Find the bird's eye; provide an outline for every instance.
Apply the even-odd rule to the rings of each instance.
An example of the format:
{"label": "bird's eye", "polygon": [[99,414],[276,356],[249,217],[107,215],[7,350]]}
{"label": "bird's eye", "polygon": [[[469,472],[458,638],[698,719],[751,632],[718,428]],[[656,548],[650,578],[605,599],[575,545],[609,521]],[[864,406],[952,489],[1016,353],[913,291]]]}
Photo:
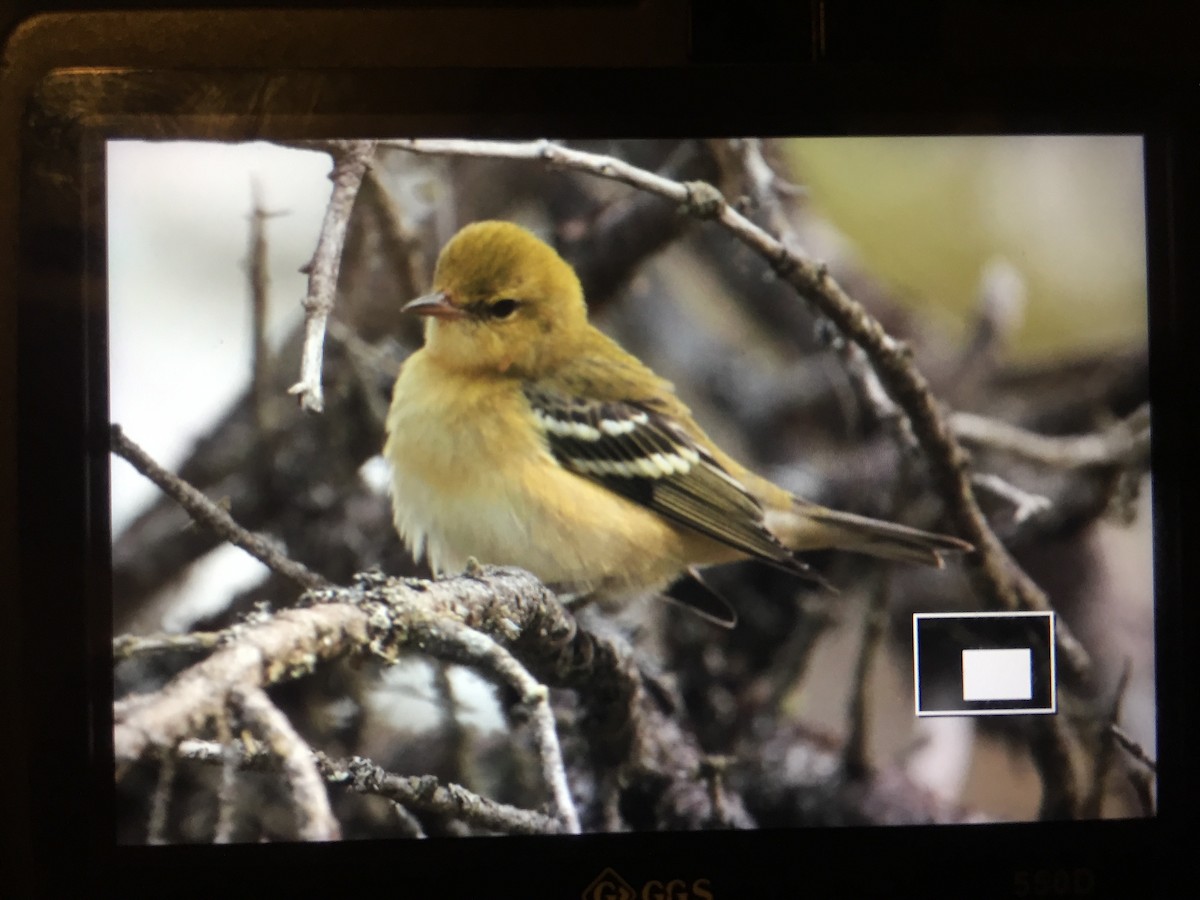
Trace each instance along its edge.
{"label": "bird's eye", "polygon": [[519,304],[516,300],[509,298],[503,298],[492,304],[489,311],[492,317],[498,319],[505,319],[511,316],[516,310]]}

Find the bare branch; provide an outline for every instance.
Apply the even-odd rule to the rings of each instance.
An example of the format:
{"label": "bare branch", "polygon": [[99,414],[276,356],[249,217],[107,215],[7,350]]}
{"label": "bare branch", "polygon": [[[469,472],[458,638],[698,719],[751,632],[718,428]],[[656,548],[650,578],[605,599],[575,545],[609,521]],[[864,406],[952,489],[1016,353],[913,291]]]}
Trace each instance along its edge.
{"label": "bare branch", "polygon": [[974,321],[946,385],[957,405],[970,406],[980,390],[995,373],[1007,347],[1024,320],[1027,301],[1027,289],[1022,273],[1003,257],[995,257],[986,264],[981,273]]}
{"label": "bare branch", "polygon": [[321,662],[358,651],[367,645],[367,621],[362,611],[344,604],[329,604],[301,610],[283,610],[261,623],[237,627],[235,641],[184,671],[153,694],[128,696],[114,703],[114,755],[118,765],[134,761],[153,748],[171,748],[179,741],[199,735],[210,720],[223,721],[231,693],[236,689],[249,690],[310,674]]}
{"label": "bare branch", "polygon": [[[613,644],[578,629],[556,599],[528,574],[512,569],[485,569],[466,576],[435,582],[364,577],[356,586],[308,593],[304,599],[313,606],[286,610],[229,630],[227,641],[212,656],[186,670],[153,695],[128,697],[114,704],[114,750],[121,766],[148,752],[222,764],[231,783],[238,768],[274,768],[280,764],[273,753],[246,750],[230,735],[225,712],[238,692],[248,695],[273,683],[304,676],[322,661],[367,652],[387,660],[414,646],[462,658],[465,651],[453,641],[439,648],[434,642],[449,632],[444,623],[488,631],[543,680],[574,689],[590,709],[589,745],[603,767],[598,774],[629,783],[642,799],[653,795],[664,827],[752,827],[740,795],[705,774],[704,755],[639,687],[621,687],[636,675],[636,664]],[[398,778],[364,761],[355,776],[354,762],[328,763],[316,758],[321,777],[370,793],[380,793],[411,808],[449,814],[489,829],[527,833],[557,833],[567,830],[564,820],[490,802],[458,787],[424,777]],[[196,739],[207,721],[216,719],[225,747]],[[879,773],[866,772],[861,791],[873,791]],[[499,659],[482,643],[470,656]],[[232,793],[223,809],[232,829]],[[848,810],[856,804],[854,788],[844,799]]]}
{"label": "bare branch", "polygon": [[[788,203],[803,191],[784,179],[771,167],[764,155],[761,138],[745,138],[728,140],[729,152],[738,159],[745,174],[753,205],[764,211],[767,226],[787,251],[798,258],[812,259],[805,250],[789,215]],[[832,342],[860,396],[874,412],[877,418],[891,428],[905,447],[915,446],[915,440],[907,419],[888,394],[858,344],[840,339]]]}
{"label": "bare branch", "polygon": [[445,155],[522,160],[541,160],[549,164],[587,172],[624,183],[630,186],[642,189],[682,204],[691,202],[692,194],[684,184],[637,167],[615,157],[600,155],[565,147],[547,140],[524,142],[480,141],[457,139],[402,139],[380,143],[387,146],[421,154]]}
{"label": "bare branch", "polygon": [[1157,763],[1134,738],[1113,722],[1110,726],[1110,732],[1119,745],[1135,760],[1144,766],[1151,772],[1157,774]]}
{"label": "bare branch", "polygon": [[[580,629],[554,596],[526,572],[490,567],[456,578],[433,582],[365,576],[353,587],[308,592],[301,600],[311,607],[284,610],[230,630],[230,636],[215,653],[175,677],[154,694],[123,697],[114,706],[114,750],[118,765],[124,765],[155,749],[162,751],[199,734],[209,721],[223,722],[231,693],[302,677],[327,660],[368,652],[389,662],[416,646],[461,659],[465,651],[452,642],[440,647],[435,637],[455,633],[455,623],[483,633],[507,647],[542,683],[570,688],[580,695],[587,746],[597,765],[609,771],[623,771],[626,783],[660,798],[660,814],[675,827],[701,827],[713,820],[704,786],[695,780],[702,754],[692,738],[667,716],[645,690],[629,649]],[[724,798],[728,820],[749,823],[738,797]],[[538,740],[545,746],[550,742],[547,729]],[[537,701],[537,689],[520,693]],[[561,781],[553,792],[562,797]]]}
{"label": "bare branch", "polygon": [[267,388],[269,365],[269,354],[266,338],[266,327],[269,287],[269,276],[267,260],[266,220],[273,215],[263,207],[261,183],[256,178],[251,181],[252,205],[250,216],[249,243],[246,266],[250,284],[252,323],[252,367],[251,390],[257,423],[260,431],[265,431],[267,424]]}
{"label": "bare branch", "polygon": [[[403,776],[392,774],[366,758],[334,759],[323,753],[306,750],[318,776],[331,785],[347,787],[361,794],[382,796],[394,802],[406,836],[424,837],[423,828],[407,810],[416,809],[460,820],[485,829],[510,834],[554,834],[563,832],[563,823],[537,812],[489,800],[457,784],[447,784],[432,776]],[[263,749],[252,750],[236,739],[229,748],[215,741],[189,740],[179,743],[178,758],[209,764],[223,764],[231,749],[240,768],[261,771],[278,770],[280,760]]]}
{"label": "bare branch", "polygon": [[863,614],[859,652],[856,660],[852,685],[848,706],[848,732],[841,756],[842,765],[847,775],[853,778],[860,778],[869,770],[867,749],[868,733],[868,683],[871,667],[878,654],[887,624],[887,609],[890,590],[890,582],[886,570],[880,569],[871,588]]}
{"label": "bare branch", "polygon": [[[325,603],[306,609],[282,611],[266,621],[230,629],[227,646],[179,675],[154,695],[128,697],[114,704],[115,752],[118,762],[131,762],[152,747],[163,747],[196,735],[207,721],[222,718],[226,707],[272,683],[310,674],[321,661],[370,650],[391,660],[400,649],[418,646],[427,652],[475,665],[513,686],[531,710],[539,756],[557,815],[568,832],[579,832],[579,820],[570,795],[547,692],[510,653],[486,635],[430,610],[430,600],[455,590],[421,590],[391,582],[385,634],[380,634],[381,618],[347,603]],[[269,723],[273,743],[288,748],[286,734],[273,718]],[[479,579],[459,579],[459,587]],[[353,591],[339,595],[353,599]]]}
{"label": "bare branch", "polygon": [[233,690],[230,699],[233,710],[258,733],[281,763],[282,772],[290,788],[297,818],[297,832],[300,839],[310,841],[338,840],[341,836],[341,828],[330,807],[328,795],[309,747],[297,733],[285,715],[273,704],[264,691],[258,688],[244,689]]}
{"label": "bare branch", "polygon": [[547,688],[536,681],[522,665],[508,651],[489,636],[450,619],[418,619],[408,634],[408,640],[432,655],[475,667],[503,681],[515,689],[522,702],[530,711],[543,777],[551,793],[555,815],[568,833],[580,833],[580,824],[568,785]]}
{"label": "bare branch", "polygon": [[354,375],[358,380],[372,422],[382,435],[386,427],[388,400],[372,387],[385,375],[389,380],[395,377],[396,367],[387,350],[372,346],[341,321],[328,322],[328,330],[335,343],[340,343],[345,351],[347,361]]}
{"label": "bare branch", "polygon": [[1010,503],[1013,507],[1012,519],[1014,525],[1020,525],[1034,516],[1051,508],[1052,502],[1045,496],[1027,492],[994,474],[986,473],[974,473],[972,477],[972,484]]}
{"label": "bare branch", "polygon": [[147,832],[147,844],[159,845],[167,843],[166,836],[169,806],[175,779],[177,758],[172,754],[164,756],[160,765],[156,784],[152,797]]}
{"label": "bare branch", "polygon": [[[393,799],[392,804],[392,810],[399,832],[402,836],[417,839],[423,839],[427,837],[423,826],[418,818],[406,807]],[[479,798],[487,803],[486,798]],[[527,812],[521,809],[522,813]]]}
{"label": "bare branch", "polygon": [[221,779],[216,799],[218,808],[218,813],[212,840],[217,844],[229,843],[233,840],[238,806],[239,766],[241,740],[234,741],[229,723],[224,717],[216,722],[219,741],[217,745],[220,750]]}
{"label": "bare branch", "polygon": [[1157,763],[1136,740],[1119,726],[1117,719],[1121,699],[1128,680],[1129,666],[1123,673],[1122,681],[1114,701],[1112,714],[1107,726],[1106,741],[1101,745],[1105,754],[1098,763],[1098,768],[1106,770],[1112,761],[1107,754],[1114,745],[1124,751],[1122,769],[1133,791],[1143,815],[1150,816],[1154,814],[1154,784],[1157,774]]}
{"label": "bare branch", "polygon": [[331,176],[334,186],[322,225],[314,256],[308,266],[309,281],[308,292],[303,302],[306,315],[306,333],[301,366],[301,380],[290,388],[289,393],[299,395],[302,409],[309,412],[322,412],[324,407],[321,375],[326,324],[334,303],[343,249],[351,211],[365,172],[375,151],[375,141],[330,142],[325,148],[333,155],[334,166]]}
{"label": "bare branch", "polygon": [[[247,697],[261,696],[263,686],[307,674],[323,661],[368,652],[389,659],[416,646],[439,657],[461,661],[514,689],[521,702],[517,710],[529,709],[529,724],[555,818],[541,816],[526,825],[530,832],[578,830],[580,815],[589,828],[602,824],[615,828],[678,827],[755,824],[746,811],[747,798],[730,773],[706,763],[698,740],[676,720],[671,691],[656,690],[654,679],[640,672],[638,657],[619,639],[585,632],[543,587],[526,574],[508,570],[471,570],[465,578],[437,582],[391,581],[372,575],[361,577],[352,588],[314,591],[300,600],[308,605],[289,626],[282,622],[284,614],[255,616],[254,622],[207,634],[196,640],[118,638],[113,653],[126,657],[168,650],[215,652],[153,695],[120,700],[117,725],[127,748],[139,740],[134,726],[161,726],[166,712],[157,706],[168,694],[174,703],[171,716],[183,715],[186,727],[164,726],[142,745],[166,753],[158,739],[177,730],[189,736],[177,752],[195,743],[196,728],[227,727],[230,714]],[[865,375],[858,388],[895,428],[909,428],[929,459],[938,491],[961,533],[971,535],[960,523],[968,518],[976,497],[969,493],[971,481],[980,485],[980,476],[964,471],[968,458],[957,445],[953,423],[914,368],[911,374],[888,373],[888,365],[904,366],[905,346],[881,331],[875,350],[848,331],[822,304],[837,305],[839,288],[818,263],[804,262],[800,251],[785,236],[778,256],[765,256],[784,282],[805,292],[795,266],[810,265],[817,272],[806,296],[818,313],[836,325],[828,330],[845,354],[844,363]],[[1080,761],[1080,736],[1069,731],[1076,724],[1065,720],[1046,732],[1033,750],[1043,783],[1045,813],[1068,816],[1079,809]],[[373,409],[370,386],[379,379],[355,330],[348,328],[339,336],[325,309],[320,329],[336,339],[327,361],[328,377],[348,358],[351,366],[349,377],[356,390],[353,415],[365,420],[362,409]],[[984,550],[975,560],[976,588],[988,606],[1010,601],[1021,607],[1041,595],[1034,585],[1028,595],[1021,584],[1029,579],[1001,553],[990,555]],[[727,224],[725,200],[707,184],[662,180],[683,190],[667,198],[697,218],[715,218],[759,254],[770,248],[749,232],[747,237]],[[425,809],[465,822],[493,828],[457,811],[451,772],[420,767],[400,771],[439,771],[444,780],[433,784],[443,806],[436,809],[391,798],[405,808]],[[534,157],[634,184],[640,170],[625,163],[608,173],[597,173],[578,160],[566,163],[556,155],[569,149],[541,142],[525,146],[541,148]],[[208,674],[235,676],[208,682],[205,690],[219,698],[205,710],[200,681],[188,688],[185,681],[194,671],[220,660],[220,666]],[[562,724],[570,769],[565,766],[548,700],[547,686],[570,688],[576,695],[555,694]],[[648,206],[666,210],[675,221],[685,221],[670,204],[657,199],[668,195],[648,187],[646,192],[630,193]],[[1074,675],[1087,674],[1087,657],[1070,657],[1071,638],[1065,637],[1067,650],[1059,650],[1064,669]],[[305,617],[321,610],[332,636],[308,637]],[[297,633],[270,649],[257,647],[275,625]],[[289,547],[305,547],[270,517],[254,526],[286,535]],[[772,184],[769,169],[756,174],[757,181],[786,201],[786,187]],[[1074,477],[1090,483],[1109,480],[1108,470],[1081,471]],[[429,779],[403,779],[409,791],[424,791]],[[446,744],[439,735],[420,753],[442,752]],[[862,759],[860,731],[857,747],[841,751],[841,757]],[[966,480],[968,493],[966,501],[947,490]],[[768,792],[775,778],[764,769],[759,785]],[[889,456],[896,453],[889,440],[876,441]],[[818,791],[829,781],[820,772],[812,783]],[[947,431],[943,437],[926,433],[940,423]],[[851,323],[870,332],[871,317]],[[357,569],[334,568],[340,581]],[[318,355],[316,390],[320,402],[321,363]],[[877,772],[864,772],[862,783],[877,781]],[[306,332],[311,340],[314,316],[306,317]],[[396,778],[376,767],[371,777]],[[572,786],[581,805],[576,814],[571,795]],[[295,749],[310,757],[313,751],[302,743]],[[350,763],[337,763],[343,776],[348,776]],[[226,733],[221,740],[233,747],[239,743]],[[356,549],[357,559],[379,559]],[[424,833],[419,822],[404,833]],[[516,814],[534,816],[540,814],[512,807]],[[330,420],[330,416],[306,418],[309,423]],[[205,488],[215,495],[227,490],[210,485]],[[505,825],[494,830],[514,830],[512,819]],[[357,402],[359,392],[367,397],[367,405]],[[956,467],[960,471],[952,477],[944,470]],[[913,426],[925,416],[923,431]],[[278,771],[279,761],[270,761],[271,771]],[[900,796],[897,806],[904,806],[908,797]],[[791,297],[793,309],[805,309]],[[878,481],[893,483],[894,474]],[[287,378],[276,370],[270,378]],[[839,783],[850,772],[838,773]],[[608,158],[582,154],[594,160]],[[563,183],[581,184],[576,178]]]}
{"label": "bare branch", "polygon": [[1149,459],[1150,439],[1150,413],[1148,404],[1143,404],[1127,417],[1099,433],[1062,437],[1045,436],[1001,421],[965,412],[954,413],[950,418],[950,423],[956,435],[965,443],[1014,455],[1030,461],[1055,468],[1070,469],[1100,466],[1130,466],[1143,464]]}
{"label": "bare branch", "polygon": [[119,425],[113,424],[111,428],[111,449],[175,500],[198,522],[207,526],[226,540],[242,549],[281,575],[306,588],[318,588],[328,586],[328,581],[301,564],[288,558],[262,536],[248,531],[241,526],[226,512],[189,484],[161,467],[140,447],[125,435]]}
{"label": "bare branch", "polygon": [[226,632],[193,632],[184,634],[169,633],[146,635],[134,635],[128,634],[115,637],[113,641],[113,654],[114,662],[119,662],[139,656],[168,652],[202,653],[217,647],[225,636]]}
{"label": "bare branch", "polygon": [[229,749],[234,750],[234,757],[241,768],[256,771],[269,771],[278,766],[279,761],[264,747],[258,746],[254,748],[247,747],[240,739],[232,739],[229,746],[220,742],[193,738],[181,741],[176,745],[173,755],[180,760],[216,765],[224,763]]}
{"label": "bare branch", "polygon": [[449,816],[489,830],[513,834],[561,834],[564,828],[561,821],[536,812],[493,801],[476,794],[457,784],[445,784],[431,776],[402,776],[390,774],[367,759],[355,757],[345,761],[332,760],[318,753],[317,764],[323,776],[331,783],[344,784],[361,793],[383,796],[403,806]]}

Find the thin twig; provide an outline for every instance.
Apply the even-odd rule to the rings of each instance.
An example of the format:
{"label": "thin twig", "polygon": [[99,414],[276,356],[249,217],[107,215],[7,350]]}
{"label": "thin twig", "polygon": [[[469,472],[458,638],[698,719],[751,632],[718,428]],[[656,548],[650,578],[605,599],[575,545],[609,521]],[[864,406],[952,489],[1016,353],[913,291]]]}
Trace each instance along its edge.
{"label": "thin twig", "polygon": [[311,673],[321,661],[361,651],[369,646],[387,659],[402,648],[420,646],[427,652],[475,665],[513,686],[531,710],[536,743],[555,810],[568,832],[579,832],[579,820],[570,795],[547,692],[510,653],[491,638],[444,615],[430,615],[428,601],[397,606],[404,594],[396,588],[387,621],[390,641],[371,640],[367,626],[378,627],[378,619],[344,603],[327,603],[307,609],[282,611],[263,622],[241,626],[234,639],[211,656],[180,674],[154,695],[126,697],[114,705],[114,745],[117,762],[132,762],[152,747],[164,747],[195,735],[205,721],[224,718],[224,710],[237,692],[246,692]]}
{"label": "thin twig", "polygon": [[211,650],[220,644],[227,632],[194,632],[182,634],[119,635],[113,639],[113,657],[115,663],[140,656],[170,652],[199,654]]}
{"label": "thin twig", "polygon": [[267,219],[272,216],[263,206],[261,183],[255,178],[251,181],[252,209],[250,214],[249,245],[247,257],[247,273],[249,278],[252,320],[252,375],[251,388],[256,420],[261,434],[267,431],[267,387],[270,362],[266,334],[266,327],[269,287],[268,252],[265,225]]}
{"label": "thin twig", "polygon": [[[870,582],[863,617],[861,642],[855,666],[847,713],[849,724],[848,733],[841,755],[842,769],[851,779],[862,779],[869,770],[867,746],[868,738],[868,683],[872,665],[878,655],[885,634],[892,588],[891,571],[884,567],[876,567]],[[906,454],[901,457],[890,500],[888,515],[893,518],[900,509],[905,490],[912,481],[914,462],[912,455]],[[908,420],[899,417],[890,419],[898,440],[912,439],[911,432],[896,426]],[[867,373],[871,371],[869,366],[863,366]]]}
{"label": "thin twig", "polygon": [[308,589],[325,587],[330,584],[325,578],[281,553],[266,537],[245,530],[226,512],[191,485],[161,467],[144,450],[125,435],[119,425],[111,424],[111,449],[175,500],[198,522],[207,526],[226,540],[242,549],[279,574]]}
{"label": "thin twig", "polygon": [[373,423],[381,435],[386,427],[389,400],[377,388],[380,379],[385,376],[390,380],[395,377],[397,366],[386,346],[374,346],[364,340],[351,328],[340,321],[335,320],[328,323],[328,333],[336,343],[341,344],[354,376],[359,381],[360,389]]}
{"label": "thin twig", "polygon": [[1075,744],[1078,734],[1063,716],[1035,716],[1028,744],[1032,760],[1039,774],[1041,789],[1038,817],[1042,821],[1072,820],[1079,817],[1084,798],[1079,794],[1082,788],[1078,748]]}
{"label": "thin twig", "polygon": [[173,754],[167,754],[161,761],[155,788],[152,798],[147,831],[147,843],[151,845],[166,844],[168,813],[175,780],[177,757]]}
{"label": "thin twig", "polygon": [[330,807],[328,795],[309,747],[295,730],[287,718],[260,688],[233,690],[230,698],[233,711],[255,730],[280,761],[282,771],[291,792],[297,819],[297,836],[304,841],[324,841],[341,839],[341,828]]}
{"label": "thin twig", "polygon": [[322,412],[324,407],[321,375],[326,324],[334,303],[343,249],[351,211],[365,172],[375,151],[375,141],[347,141],[335,143],[327,147],[333,158],[333,170],[330,176],[334,186],[322,225],[314,255],[307,268],[309,277],[308,290],[303,302],[306,315],[306,332],[301,365],[301,380],[290,388],[288,392],[299,396],[302,409],[309,412]]}
{"label": "thin twig", "polygon": [[[175,747],[173,753],[178,759],[212,765],[224,763],[228,747],[219,741],[191,738],[179,742]],[[264,746],[247,747],[241,740],[233,740],[233,749],[240,768],[255,771],[270,771],[278,768],[279,762]]]}
{"label": "thin twig", "polygon": [[532,721],[535,741],[544,779],[550,791],[555,817],[559,819],[568,833],[580,833],[580,824],[570,792],[547,688],[541,684],[503,647],[487,635],[450,620],[416,620],[410,632],[410,640],[428,653],[472,666],[496,677],[512,687],[529,710]]}
{"label": "thin twig", "polygon": [[1154,796],[1154,782],[1157,776],[1157,763],[1136,740],[1121,728],[1116,720],[1118,710],[1114,704],[1114,712],[1107,726],[1107,736],[1110,739],[1104,742],[1104,746],[1118,745],[1130,759],[1141,766],[1135,767],[1130,765],[1129,760],[1125,760],[1124,773],[1134,793],[1143,815],[1150,816],[1154,814],[1155,801]]}
{"label": "thin twig", "polygon": [[391,807],[392,812],[401,836],[416,839],[423,839],[427,837],[423,826],[418,817],[402,804],[392,799]]}
{"label": "thin twig", "polygon": [[1110,732],[1118,744],[1135,760],[1147,768],[1150,772],[1157,774],[1157,763],[1136,740],[1115,723],[1109,725]]}
{"label": "thin twig", "polygon": [[[781,177],[765,158],[761,139],[748,138],[729,141],[730,149],[740,162],[747,179],[753,204],[762,210],[768,227],[787,251],[799,259],[811,259],[804,249],[788,212],[788,205],[802,190]],[[860,398],[872,409],[877,419],[892,427],[905,448],[916,445],[907,419],[885,390],[861,347],[856,343],[838,340],[833,347],[839,354]]]}
{"label": "thin twig", "polygon": [[768,226],[790,251],[799,255],[805,252],[794,227],[787,208],[788,202],[803,193],[802,189],[783,179],[767,161],[764,154],[762,140],[757,138],[730,139],[726,144],[727,152],[735,157],[747,181],[752,205],[762,211]]}
{"label": "thin twig", "polygon": [[316,766],[329,783],[343,784],[361,793],[383,796],[404,806],[452,817],[489,830],[512,834],[556,834],[564,830],[562,821],[534,811],[492,801],[455,784],[446,784],[431,776],[402,776],[391,774],[369,760],[359,757],[343,760],[332,760],[318,753]]}
{"label": "thin twig", "polygon": [[468,744],[467,735],[459,716],[458,705],[450,675],[450,663],[438,662],[433,665],[433,687],[438,699],[438,705],[442,714],[441,727],[444,737],[451,774],[458,780],[466,769]]}
{"label": "thin twig", "polygon": [[1129,682],[1131,670],[1131,664],[1127,658],[1124,665],[1106,714],[1107,726],[1099,742],[1093,769],[1092,782],[1081,809],[1082,815],[1088,818],[1099,818],[1102,812],[1106,783],[1114,761],[1115,739],[1111,733],[1111,726],[1115,726],[1120,717],[1122,705]]}
{"label": "thin twig", "polygon": [[972,484],[1010,503],[1013,507],[1012,520],[1014,525],[1021,525],[1032,517],[1048,510],[1053,506],[1051,500],[1045,496],[1028,492],[1016,486],[997,475],[989,473],[976,473],[972,475]]}
{"label": "thin twig", "polygon": [[367,645],[367,621],[361,611],[343,604],[326,604],[308,609],[279,611],[265,621],[239,627],[236,639],[186,670],[151,695],[130,695],[114,703],[114,755],[118,763],[132,762],[153,748],[169,748],[179,741],[197,736],[208,721],[224,722],[228,699],[233,689],[259,688],[312,673],[321,662],[349,654]]}
{"label": "thin twig", "polygon": [[1027,289],[1023,275],[1016,267],[1001,256],[988,261],[981,274],[974,325],[961,350],[954,375],[950,382],[956,398],[960,403],[993,372],[1013,336],[1024,321],[1027,302]]}
{"label": "thin twig", "polygon": [[850,778],[860,778],[869,771],[867,748],[868,732],[867,723],[868,683],[871,666],[878,653],[886,629],[888,600],[890,591],[890,579],[886,568],[878,567],[863,614],[860,649],[856,660],[847,714],[849,725],[846,739],[841,755],[842,768]]}
{"label": "thin twig", "polygon": [[413,287],[427,285],[431,279],[428,263],[428,256],[422,244],[419,225],[420,221],[410,222],[407,208],[402,210],[393,194],[381,181],[377,169],[368,167],[363,180],[367,189],[361,196],[368,209],[374,212],[381,239],[388,257],[401,269],[400,279],[402,283]]}
{"label": "thin twig", "polygon": [[1017,267],[1002,257],[995,257],[986,264],[981,274],[978,301],[978,315],[975,331],[968,346],[969,350],[977,354],[993,355],[1009,341],[1024,321],[1028,300],[1028,291],[1024,277]]}
{"label": "thin twig", "polygon": [[1063,437],[1042,435],[1005,422],[966,412],[953,413],[949,421],[956,435],[965,443],[1010,454],[1039,464],[1062,469],[1072,469],[1096,466],[1125,466],[1142,464],[1149,458],[1150,438],[1149,404],[1143,404],[1130,415],[1099,433]]}
{"label": "thin twig", "polygon": [[712,821],[715,826],[726,828],[735,827],[728,816],[726,808],[726,773],[734,758],[728,756],[711,754],[703,757],[697,775],[703,779],[708,789],[709,801],[712,811]]}
{"label": "thin twig", "polygon": [[[304,751],[315,773],[328,784],[348,787],[362,794],[385,797],[398,805],[396,811],[406,836],[424,837],[423,829],[407,810],[416,809],[461,820],[482,828],[510,834],[563,834],[564,826],[561,821],[538,812],[492,801],[456,784],[443,782],[432,776],[400,776],[389,773],[371,761],[360,757],[336,759],[304,747]],[[259,771],[279,771],[281,758],[262,748],[249,749],[240,741],[234,741],[227,747],[218,742],[189,739],[178,744],[178,758],[208,764],[224,764],[229,759],[234,759],[238,768]]]}
{"label": "thin twig", "polygon": [[241,755],[239,751],[240,741],[235,743],[228,720],[222,717],[217,723],[220,750],[221,780],[217,795],[218,814],[213,836],[213,842],[219,844],[230,843],[234,835],[238,805],[238,785],[240,781],[238,763]]}
{"label": "thin twig", "polygon": [[[403,830],[407,836],[424,837],[423,828],[407,810],[416,809],[461,820],[489,830],[513,834],[556,834],[564,831],[562,822],[538,812],[492,801],[456,784],[445,783],[433,776],[402,776],[391,774],[366,758],[337,759],[306,749],[315,772],[328,784],[349,788],[361,794],[381,796],[393,801]],[[250,749],[237,740],[228,748],[217,742],[192,739],[178,744],[179,758],[207,764],[224,764],[231,750],[239,768],[260,771],[278,771],[280,758],[262,749]]]}

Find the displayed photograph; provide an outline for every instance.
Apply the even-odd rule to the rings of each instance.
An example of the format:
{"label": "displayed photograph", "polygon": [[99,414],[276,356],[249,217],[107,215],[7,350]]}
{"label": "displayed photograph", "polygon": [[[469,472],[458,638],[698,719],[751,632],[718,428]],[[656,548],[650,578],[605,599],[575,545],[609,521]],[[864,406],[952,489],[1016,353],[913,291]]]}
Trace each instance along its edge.
{"label": "displayed photograph", "polygon": [[119,844],[203,844],[982,823],[1153,817],[1157,803],[1151,440],[1143,139],[1139,135],[491,139],[448,136],[275,142],[109,140],[105,158],[112,553],[113,743]]}

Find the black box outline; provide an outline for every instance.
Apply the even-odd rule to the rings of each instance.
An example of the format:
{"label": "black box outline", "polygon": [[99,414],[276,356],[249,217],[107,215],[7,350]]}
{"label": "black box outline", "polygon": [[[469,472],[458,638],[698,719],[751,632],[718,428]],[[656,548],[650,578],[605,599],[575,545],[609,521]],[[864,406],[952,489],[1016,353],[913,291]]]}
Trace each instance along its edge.
{"label": "black box outline", "polygon": [[[1001,611],[996,612],[934,613],[913,613],[913,663],[914,685],[914,713],[917,718],[975,717],[1013,715],[1057,715],[1057,672],[1056,613],[1052,611]],[[1050,663],[1051,707],[1039,708],[927,711],[922,711],[920,707],[920,688],[918,623],[920,619],[945,618],[963,619],[968,618],[1014,618],[1019,617],[1027,618],[1048,616],[1050,624]]]}

